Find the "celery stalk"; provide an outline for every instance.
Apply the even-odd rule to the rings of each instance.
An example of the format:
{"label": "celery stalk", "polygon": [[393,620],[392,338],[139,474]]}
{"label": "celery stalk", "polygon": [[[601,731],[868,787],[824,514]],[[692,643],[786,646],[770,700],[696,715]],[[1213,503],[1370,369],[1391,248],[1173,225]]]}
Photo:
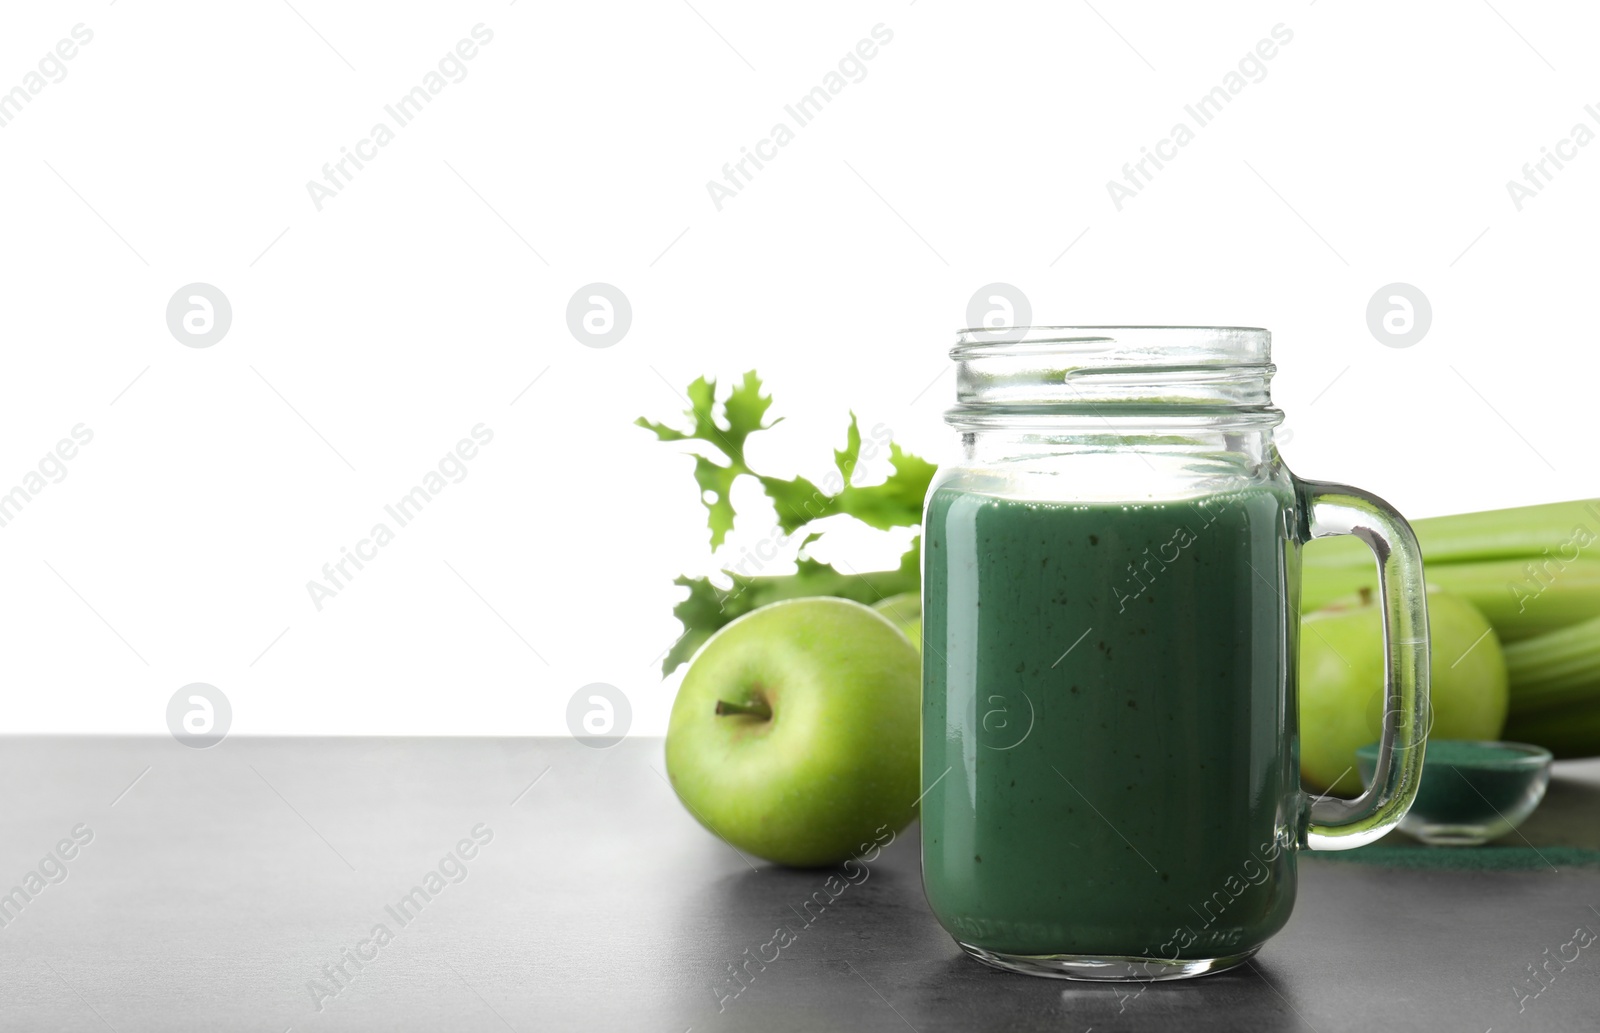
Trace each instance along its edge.
{"label": "celery stalk", "polygon": [[[1600,559],[1549,559],[1543,557],[1454,563],[1429,562],[1425,566],[1426,584],[1463,596],[1485,614],[1502,643],[1512,643],[1564,628],[1600,615]],[[1303,567],[1301,607],[1305,613],[1366,588],[1376,591],[1376,571],[1370,567]]]}
{"label": "celery stalk", "polygon": [[1546,747],[1558,758],[1595,756],[1600,750],[1600,685],[1587,702],[1511,715],[1503,733],[1504,740],[1530,743]]}
{"label": "celery stalk", "polygon": [[[1506,558],[1560,555],[1564,545],[1570,557],[1574,549],[1600,541],[1600,500],[1594,498],[1420,519],[1411,522],[1426,561],[1436,563],[1453,563]],[[1317,540],[1308,544],[1303,559],[1307,566],[1351,566],[1371,563],[1371,557],[1363,543],[1347,538]]]}
{"label": "celery stalk", "polygon": [[[1416,520],[1412,523],[1423,553],[1427,584],[1465,596],[1486,615],[1503,644],[1510,685],[1510,712],[1505,737],[1547,746],[1558,756],[1600,755],[1600,499],[1581,500]],[[1376,584],[1370,551],[1358,540],[1341,538],[1309,542],[1303,553],[1301,606],[1307,611]]]}
{"label": "celery stalk", "polygon": [[1466,597],[1487,617],[1503,643],[1511,643],[1552,632],[1600,616],[1600,559],[1537,559],[1494,560],[1478,563],[1438,563],[1424,569],[1426,583]]}
{"label": "celery stalk", "polygon": [[1600,616],[1560,630],[1508,645],[1504,649],[1508,674],[1512,687],[1510,706],[1513,713],[1521,713],[1588,700],[1600,705]]}

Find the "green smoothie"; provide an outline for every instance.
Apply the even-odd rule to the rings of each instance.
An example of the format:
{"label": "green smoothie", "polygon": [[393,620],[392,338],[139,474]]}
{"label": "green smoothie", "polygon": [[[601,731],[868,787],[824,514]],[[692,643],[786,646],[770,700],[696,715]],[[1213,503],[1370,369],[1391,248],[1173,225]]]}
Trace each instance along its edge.
{"label": "green smoothie", "polygon": [[1297,555],[1286,537],[1287,488],[1261,487],[1185,501],[1090,505],[1026,501],[941,488],[932,493],[926,512],[922,837],[925,885],[932,908],[945,928],[964,944],[1003,954],[1204,959],[1238,954],[1258,946],[1286,923],[1295,893],[1294,843],[1300,823],[1288,594]]}

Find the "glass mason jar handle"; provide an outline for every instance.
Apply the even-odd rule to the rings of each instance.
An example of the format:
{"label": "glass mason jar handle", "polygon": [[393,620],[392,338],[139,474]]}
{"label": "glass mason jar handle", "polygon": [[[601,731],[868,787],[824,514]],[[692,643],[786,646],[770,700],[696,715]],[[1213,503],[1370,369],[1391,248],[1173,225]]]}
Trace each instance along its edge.
{"label": "glass mason jar handle", "polygon": [[1355,800],[1320,797],[1311,804],[1306,846],[1320,850],[1354,849],[1378,839],[1399,822],[1413,802],[1421,777],[1429,714],[1429,640],[1422,558],[1415,536],[1404,518],[1383,500],[1347,485],[1296,480],[1304,522],[1301,540],[1349,534],[1367,543],[1377,560],[1385,653],[1384,706],[1380,747],[1372,784]]}

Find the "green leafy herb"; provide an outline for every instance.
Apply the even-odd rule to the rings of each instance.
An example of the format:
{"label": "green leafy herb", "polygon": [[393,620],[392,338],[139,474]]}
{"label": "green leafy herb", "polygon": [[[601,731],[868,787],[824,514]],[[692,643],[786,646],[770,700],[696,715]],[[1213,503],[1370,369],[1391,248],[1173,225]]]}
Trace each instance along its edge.
{"label": "green leafy herb", "polygon": [[721,405],[725,426],[719,426],[712,416],[715,403],[716,381],[701,377],[689,385],[686,395],[691,407],[685,412],[692,418],[692,430],[686,433],[642,417],[634,423],[651,431],[662,441],[697,440],[708,443],[720,452],[727,461],[725,466],[702,454],[696,453],[695,479],[702,492],[702,503],[707,507],[712,549],[719,547],[733,524],[735,514],[730,495],[733,483],[740,475],[755,475],[745,462],[743,446],[751,433],[772,428],[780,421],[764,423],[765,413],[772,403],[771,397],[761,395],[761,382],[754,371],[749,371]]}
{"label": "green leafy herb", "polygon": [[[861,487],[851,482],[860,458],[862,439],[857,417],[852,412],[844,449],[833,450],[835,471],[822,487],[803,477],[784,479],[763,475],[747,465],[744,448],[751,434],[775,427],[781,420],[765,421],[772,397],[762,394],[762,382],[753,370],[734,385],[725,401],[716,402],[716,381],[701,376],[688,387],[690,429],[686,431],[641,417],[636,424],[653,432],[660,441],[695,441],[717,453],[695,452],[695,480],[701,491],[713,550],[722,545],[736,517],[730,494],[734,484],[742,476],[754,477],[774,506],[782,533],[791,536],[814,521],[845,514],[879,530],[920,525],[923,501],[937,467],[890,442],[891,476],[881,484]],[[838,596],[867,604],[920,587],[920,546],[915,539],[894,571],[847,573],[805,555],[805,548],[820,535],[810,530],[803,540],[795,574],[748,576],[725,570],[732,587],[720,588],[708,578],[679,577],[673,582],[690,592],[673,610],[685,630],[663,661],[664,676],[686,661],[715,631],[739,616],[774,601],[810,596]]]}
{"label": "green leafy herb", "polygon": [[896,570],[861,573],[843,573],[828,564],[801,556],[796,574],[748,576],[725,572],[734,584],[725,590],[713,584],[709,578],[677,577],[673,583],[689,589],[689,596],[674,607],[673,613],[682,624],[685,631],[666,656],[662,669],[663,677],[687,661],[715,631],[740,616],[767,604],[793,598],[827,596],[847,598],[869,605],[902,592],[912,592],[920,590],[920,539],[915,539]]}
{"label": "green leafy herb", "polygon": [[856,416],[852,412],[846,450],[833,452],[841,478],[839,487],[832,495],[803,478],[784,480],[767,477],[760,478],[764,491],[774,502],[782,530],[788,535],[810,521],[840,514],[849,515],[880,531],[901,526],[917,526],[921,523],[923,501],[936,466],[890,443],[892,475],[882,484],[865,487],[853,485],[849,479],[859,459],[860,435]]}

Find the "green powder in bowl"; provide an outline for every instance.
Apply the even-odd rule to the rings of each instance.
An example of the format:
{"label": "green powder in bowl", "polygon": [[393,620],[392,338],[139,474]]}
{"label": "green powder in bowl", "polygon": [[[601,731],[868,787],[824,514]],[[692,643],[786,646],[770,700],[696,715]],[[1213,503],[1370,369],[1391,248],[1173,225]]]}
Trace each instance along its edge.
{"label": "green powder in bowl", "polygon": [[[1549,784],[1552,757],[1547,749],[1522,743],[1454,740],[1431,740],[1427,743],[1422,777],[1416,799],[1399,828],[1429,845],[1478,845],[1509,833],[1537,807]],[[1371,785],[1380,746],[1375,743],[1358,749],[1357,756],[1364,784]]]}

